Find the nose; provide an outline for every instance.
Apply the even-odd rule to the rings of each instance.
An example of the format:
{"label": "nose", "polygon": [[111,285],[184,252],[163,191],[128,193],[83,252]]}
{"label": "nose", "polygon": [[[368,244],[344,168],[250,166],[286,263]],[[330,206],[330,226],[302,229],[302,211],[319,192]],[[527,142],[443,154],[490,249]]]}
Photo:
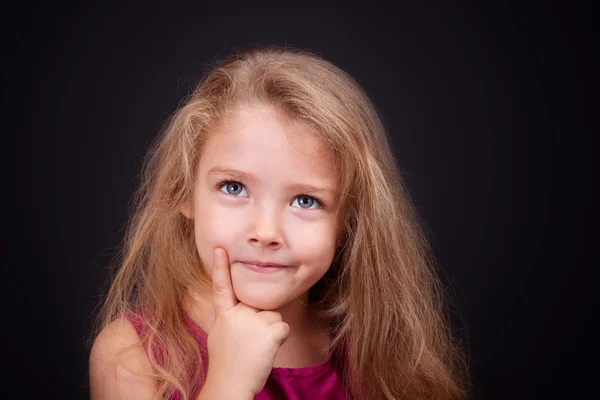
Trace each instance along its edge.
{"label": "nose", "polygon": [[277,213],[273,210],[258,210],[253,224],[247,236],[247,241],[251,246],[261,248],[266,248],[274,250],[279,248],[284,244],[280,227],[280,222]]}

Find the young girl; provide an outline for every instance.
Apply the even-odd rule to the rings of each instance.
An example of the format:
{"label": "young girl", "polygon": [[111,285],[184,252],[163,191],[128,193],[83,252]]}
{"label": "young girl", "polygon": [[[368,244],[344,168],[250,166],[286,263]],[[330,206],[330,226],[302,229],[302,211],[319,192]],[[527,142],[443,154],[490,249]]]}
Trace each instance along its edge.
{"label": "young girl", "polygon": [[103,306],[90,357],[91,398],[267,399],[465,399],[468,383],[464,359],[451,335],[434,269],[434,259],[397,167],[377,111],[356,82],[340,69],[310,52],[272,46],[254,48],[231,56],[206,76],[153,145],[144,166],[143,180],[135,198],[137,207],[128,230],[120,265]]}

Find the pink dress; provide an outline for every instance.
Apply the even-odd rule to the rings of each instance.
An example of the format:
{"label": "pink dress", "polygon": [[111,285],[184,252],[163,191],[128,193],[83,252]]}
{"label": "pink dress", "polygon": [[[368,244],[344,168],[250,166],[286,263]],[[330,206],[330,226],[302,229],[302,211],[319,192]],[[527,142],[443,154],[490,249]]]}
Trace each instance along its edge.
{"label": "pink dress", "polygon": [[[332,363],[332,356],[330,352],[328,360],[320,364],[299,368],[289,368],[273,367],[271,372],[262,391],[255,396],[254,400],[316,400],[320,399],[339,400],[347,400],[346,394],[339,376]],[[186,314],[186,322],[189,330],[199,343],[202,350],[202,355],[204,363],[204,376],[206,376],[208,365],[207,334]],[[136,314],[125,314],[134,327],[140,338],[145,336],[148,328]],[[178,400],[182,398],[179,391],[171,400]],[[193,400],[198,396],[199,392],[194,394]]]}

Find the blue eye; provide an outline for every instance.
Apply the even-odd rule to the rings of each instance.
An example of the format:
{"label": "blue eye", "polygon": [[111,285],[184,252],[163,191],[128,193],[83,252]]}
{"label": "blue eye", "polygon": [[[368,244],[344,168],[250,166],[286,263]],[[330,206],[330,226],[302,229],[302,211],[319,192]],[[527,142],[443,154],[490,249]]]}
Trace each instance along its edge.
{"label": "blue eye", "polygon": [[[292,204],[294,204],[298,202],[300,208],[306,208],[304,209],[315,208],[321,208],[321,207],[318,201],[314,198],[310,196],[305,195],[301,195],[296,197],[296,198]],[[313,207],[311,206],[315,205],[318,207]]]}
{"label": "blue eye", "polygon": [[[235,181],[223,181],[218,184],[217,187],[222,192],[226,194],[238,197],[248,197],[246,190],[241,182]],[[298,195],[292,203],[292,206],[305,209],[319,209],[323,208],[321,201],[317,198],[307,195]]]}
{"label": "blue eye", "polygon": [[232,181],[230,181],[219,184],[219,186],[223,192],[234,196],[238,196],[240,193],[245,192],[245,190],[242,184],[238,182]]}

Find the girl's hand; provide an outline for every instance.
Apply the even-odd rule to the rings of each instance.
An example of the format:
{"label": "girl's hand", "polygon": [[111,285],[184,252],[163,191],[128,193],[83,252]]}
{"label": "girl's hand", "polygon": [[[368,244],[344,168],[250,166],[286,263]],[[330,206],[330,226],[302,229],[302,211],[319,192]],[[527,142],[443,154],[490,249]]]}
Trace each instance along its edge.
{"label": "girl's hand", "polygon": [[228,255],[224,249],[216,248],[214,252],[212,275],[215,318],[207,339],[209,358],[209,365],[207,379],[215,388],[219,387],[239,393],[246,393],[251,396],[258,394],[263,388],[272,369],[277,351],[289,336],[290,330],[289,325],[283,321],[280,313],[273,311],[261,311],[238,301],[234,293],[231,281]]}

